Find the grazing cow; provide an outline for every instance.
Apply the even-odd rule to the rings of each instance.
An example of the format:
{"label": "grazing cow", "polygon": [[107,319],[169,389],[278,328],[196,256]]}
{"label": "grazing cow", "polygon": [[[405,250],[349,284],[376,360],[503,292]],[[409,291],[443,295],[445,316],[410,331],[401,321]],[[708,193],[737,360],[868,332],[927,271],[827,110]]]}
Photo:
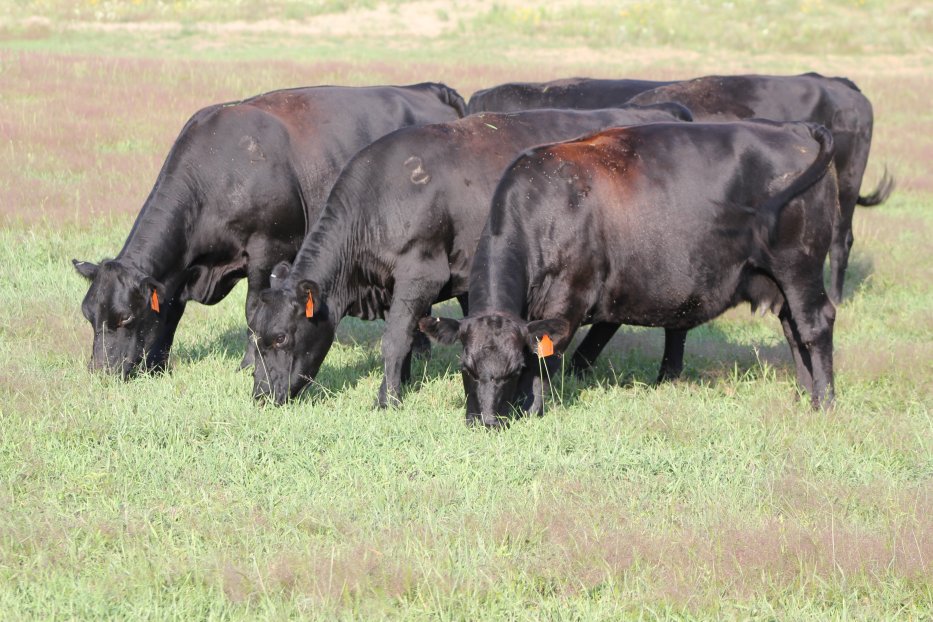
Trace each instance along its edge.
{"label": "grazing cow", "polygon": [[832,336],[835,308],[824,290],[822,269],[831,239],[838,202],[831,132],[811,123],[777,124],[762,122],[726,124],[651,124],[605,131],[585,138],[531,150],[511,164],[496,189],[488,221],[478,246],[469,281],[470,314],[465,320],[422,318],[421,330],[442,343],[463,342],[462,375],[467,397],[467,421],[500,426],[513,403],[540,413],[546,384],[534,354],[561,353],[582,323],[609,322],[687,330],[703,323],[744,300],[779,313],[796,365],[798,381],[811,393],[814,405],[830,406],[833,400]]}
{"label": "grazing cow", "polygon": [[593,111],[539,110],[520,113],[472,115],[457,121],[396,131],[360,151],[346,166],[332,190],[323,213],[304,242],[291,269],[285,263],[273,271],[275,287],[263,291],[250,325],[256,335],[259,359],[254,368],[254,397],[270,396],[277,404],[295,396],[315,377],[332,343],[337,325],[347,314],[364,319],[387,318],[382,345],[385,374],[376,405],[383,407],[399,402],[402,384],[408,379],[412,338],[419,318],[428,313],[433,303],[464,295],[475,246],[484,226],[494,190],[502,172],[521,151],[535,145],[575,137],[604,128],[651,121],[689,120],[689,113],[679,105]]}
{"label": "grazing cow", "polygon": [[[557,83],[548,83],[539,87],[507,84],[480,92],[471,98],[468,110],[477,105],[521,107],[526,100],[529,106],[536,106],[536,96],[523,94],[525,90],[542,98],[547,93],[548,105],[555,107],[588,108],[587,97],[605,107],[625,103],[646,104],[673,101],[688,107],[697,122],[730,121],[758,118],[781,122],[808,121],[825,125],[834,135],[841,217],[837,221],[830,255],[831,271],[830,295],[837,302],[842,301],[844,276],[853,239],[852,222],[856,205],[875,206],[885,201],[894,189],[893,179],[885,174],[876,190],[867,196],[860,196],[859,192],[867,162],[872,138],[873,114],[871,103],[849,79],[829,78],[813,73],[796,76],[747,75],[702,77],[693,80],[663,84],[636,92],[631,90],[648,83],[644,81],[574,79],[566,82],[573,86],[563,89],[553,88]],[[589,369],[618,328],[619,324],[593,324],[572,358],[570,367],[577,374]],[[681,374],[686,331],[666,331],[665,346],[658,381],[675,378]]]}
{"label": "grazing cow", "polygon": [[[142,366],[160,370],[166,363],[177,325],[189,300],[212,305],[224,298],[240,278],[248,278],[246,314],[249,319],[275,264],[293,258],[344,164],[361,148],[399,127],[456,119],[464,114],[464,99],[443,84],[425,83],[411,86],[345,87],[324,86],[275,91],[242,101],[211,106],[196,112],[181,130],[118,257],[98,264],[74,260],[77,271],[91,282],[81,309],[95,331],[90,367],[128,376]],[[244,366],[251,363],[253,348],[248,346]]]}
{"label": "grazing cow", "polygon": [[609,79],[571,78],[539,83],[508,83],[478,91],[470,98],[467,108],[469,114],[480,112],[509,112],[541,108],[598,109],[620,106],[639,93],[673,83],[658,81],[623,79],[615,80]]}

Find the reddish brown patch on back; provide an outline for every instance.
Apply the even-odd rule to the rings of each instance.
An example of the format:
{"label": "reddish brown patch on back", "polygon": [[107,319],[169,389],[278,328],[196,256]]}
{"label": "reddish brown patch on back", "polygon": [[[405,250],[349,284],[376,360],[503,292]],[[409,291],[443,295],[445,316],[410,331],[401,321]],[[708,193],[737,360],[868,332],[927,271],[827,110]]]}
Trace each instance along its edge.
{"label": "reddish brown patch on back", "polygon": [[580,139],[555,145],[546,150],[558,159],[563,161],[574,162],[586,170],[595,172],[600,169],[607,169],[607,172],[616,173],[628,170],[635,154],[635,140],[628,128],[612,128]]}
{"label": "reddish brown patch on back", "polygon": [[584,194],[598,192],[603,199],[602,203],[618,204],[638,172],[637,136],[631,132],[629,128],[612,128],[574,141],[558,144],[548,148],[547,152],[559,162],[558,169],[561,177],[573,182],[575,189]]}

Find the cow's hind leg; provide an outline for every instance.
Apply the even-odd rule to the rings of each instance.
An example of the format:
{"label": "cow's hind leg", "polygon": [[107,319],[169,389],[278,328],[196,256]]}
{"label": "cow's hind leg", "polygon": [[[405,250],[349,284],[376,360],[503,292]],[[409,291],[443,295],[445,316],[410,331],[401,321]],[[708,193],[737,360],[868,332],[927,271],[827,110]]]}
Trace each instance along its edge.
{"label": "cow's hind leg", "polygon": [[[834,400],[833,361],[833,328],[835,317],[835,308],[824,289],[821,271],[806,278],[796,278],[789,283],[779,281],[786,299],[785,307],[789,314],[788,318],[792,334],[788,341],[792,351],[797,348],[800,355],[800,362],[797,366],[799,381],[810,390],[812,403],[815,407],[830,408]],[[812,382],[808,384],[806,375],[808,355]]]}
{"label": "cow's hind leg", "polygon": [[[854,214],[858,199],[858,186],[861,174],[855,175],[854,171],[848,171],[848,175],[838,180],[838,212],[833,228],[833,233],[830,248],[830,295],[833,302],[838,305],[842,301],[845,276],[852,247],[854,243],[853,224]],[[864,157],[867,161],[867,152]]]}
{"label": "cow's hind leg", "polygon": [[384,377],[379,392],[376,405],[380,408],[401,404],[401,387],[410,377],[410,368],[412,344],[419,320],[429,311],[432,304],[448,279],[446,257],[442,267],[432,270],[431,264],[421,264],[410,268],[400,261],[397,268],[397,274],[405,276],[405,280],[396,282],[390,309],[386,317],[386,323],[382,341],[382,352],[384,363]]}
{"label": "cow's hind leg", "polygon": [[620,323],[608,322],[597,322],[592,325],[584,338],[576,349],[570,361],[570,370],[575,376],[580,377],[591,370],[599,355],[620,327]]}
{"label": "cow's hind leg", "polygon": [[[842,301],[845,275],[847,268],[851,249],[854,242],[851,219],[846,223],[838,225],[831,245],[830,258],[830,291],[832,300],[838,304]],[[844,216],[839,220],[845,220]]]}
{"label": "cow's hind leg", "polygon": [[813,394],[813,379],[812,364],[809,353],[792,318],[786,302],[781,309],[779,315],[784,334],[788,342],[795,365],[798,384],[804,388],[808,393]]}

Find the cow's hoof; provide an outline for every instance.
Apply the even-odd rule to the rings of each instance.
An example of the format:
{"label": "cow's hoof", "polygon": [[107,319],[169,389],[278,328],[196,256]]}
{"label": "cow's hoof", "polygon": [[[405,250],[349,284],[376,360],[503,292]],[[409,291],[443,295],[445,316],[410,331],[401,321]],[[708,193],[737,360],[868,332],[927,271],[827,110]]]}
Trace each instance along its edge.
{"label": "cow's hoof", "polygon": [[399,408],[402,403],[401,399],[398,397],[390,395],[386,396],[381,395],[374,401],[374,409],[383,410]]}
{"label": "cow's hoof", "polygon": [[659,385],[667,383],[677,383],[681,379],[682,369],[670,370],[661,370],[659,373],[654,384]]}

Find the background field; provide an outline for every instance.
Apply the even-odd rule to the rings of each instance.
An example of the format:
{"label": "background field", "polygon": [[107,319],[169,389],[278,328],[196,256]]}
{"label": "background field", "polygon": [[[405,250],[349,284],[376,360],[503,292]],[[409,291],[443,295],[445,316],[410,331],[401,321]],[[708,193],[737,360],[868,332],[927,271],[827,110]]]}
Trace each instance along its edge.
{"label": "background field", "polygon": [[[647,619],[933,619],[933,309],[931,237],[933,122],[928,95],[933,89],[933,7],[925,2],[850,1],[542,3],[330,0],[290,2],[8,0],[0,6],[0,605],[4,618],[174,618]],[[242,286],[216,307],[191,306],[180,329],[171,374],[123,383],[87,373],[91,333],[78,308],[86,287],[70,266],[71,257],[96,260],[117,253],[173,139],[189,115],[201,106],[291,85],[446,82],[464,94],[506,80],[570,76],[673,78],[732,72],[794,73],[813,70],[854,79],[875,105],[876,132],[865,192],[888,165],[900,183],[887,205],[856,213],[856,247],[836,328],[838,406],[831,414],[812,412],[796,399],[792,371],[778,322],[737,308],[688,338],[686,379],[672,386],[650,387],[661,352],[660,332],[630,328],[617,337],[592,379],[560,382],[543,418],[520,421],[500,434],[465,428],[456,348],[437,348],[399,411],[370,410],[378,384],[380,323],[346,321],[313,394],[284,408],[260,407],[250,400],[251,375],[236,370],[244,341]]]}

